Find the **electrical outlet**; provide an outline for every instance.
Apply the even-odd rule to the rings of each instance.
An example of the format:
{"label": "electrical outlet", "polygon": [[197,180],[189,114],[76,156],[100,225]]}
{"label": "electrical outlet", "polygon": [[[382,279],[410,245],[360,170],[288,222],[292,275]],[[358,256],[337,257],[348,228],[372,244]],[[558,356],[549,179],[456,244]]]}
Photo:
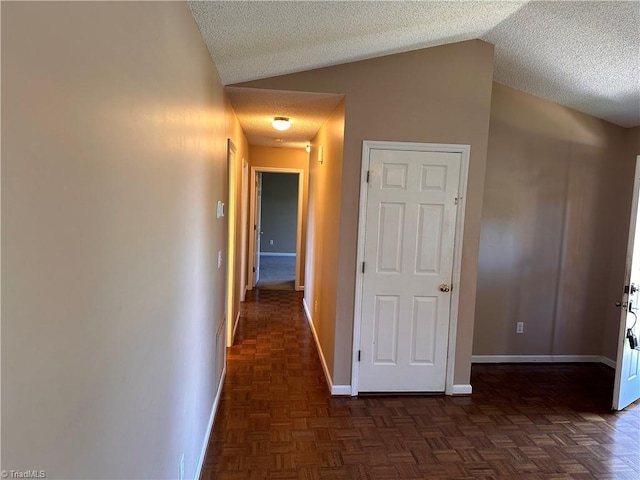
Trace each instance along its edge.
{"label": "electrical outlet", "polygon": [[314,313],[316,313],[318,309],[318,302],[316,299],[314,302]]}
{"label": "electrical outlet", "polygon": [[184,480],[184,473],[185,469],[184,460],[184,453],[182,453],[180,461],[179,470],[179,480]]}
{"label": "electrical outlet", "polygon": [[522,334],[524,330],[524,322],[517,322],[516,327],[516,333],[518,334]]}
{"label": "electrical outlet", "polygon": [[269,245],[274,245],[274,241],[272,239],[270,240],[269,241]]}
{"label": "electrical outlet", "polygon": [[217,267],[220,268],[222,264],[223,259],[223,255],[221,250],[218,251],[217,262]]}

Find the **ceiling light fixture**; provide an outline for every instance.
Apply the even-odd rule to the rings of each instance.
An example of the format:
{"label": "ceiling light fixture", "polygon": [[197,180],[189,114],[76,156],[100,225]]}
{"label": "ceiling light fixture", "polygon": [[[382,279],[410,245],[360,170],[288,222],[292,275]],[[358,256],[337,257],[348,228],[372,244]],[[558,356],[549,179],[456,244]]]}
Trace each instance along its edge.
{"label": "ceiling light fixture", "polygon": [[282,131],[286,130],[290,128],[290,122],[289,118],[285,117],[275,117],[272,123],[272,126],[276,129]]}

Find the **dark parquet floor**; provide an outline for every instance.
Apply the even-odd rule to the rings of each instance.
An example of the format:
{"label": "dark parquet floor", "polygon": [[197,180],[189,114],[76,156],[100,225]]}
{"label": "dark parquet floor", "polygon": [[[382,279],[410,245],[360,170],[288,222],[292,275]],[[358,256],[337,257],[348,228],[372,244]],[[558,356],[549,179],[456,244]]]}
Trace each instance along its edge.
{"label": "dark parquet floor", "polygon": [[303,313],[300,292],[252,291],[244,305],[235,345],[229,349],[227,375],[202,474],[203,480],[286,479],[374,480],[399,479],[640,479],[640,406],[636,404],[624,412],[614,413],[609,410],[613,380],[613,370],[599,364],[511,365],[476,365],[472,371],[473,396],[463,397],[434,396],[330,397],[314,342]]}

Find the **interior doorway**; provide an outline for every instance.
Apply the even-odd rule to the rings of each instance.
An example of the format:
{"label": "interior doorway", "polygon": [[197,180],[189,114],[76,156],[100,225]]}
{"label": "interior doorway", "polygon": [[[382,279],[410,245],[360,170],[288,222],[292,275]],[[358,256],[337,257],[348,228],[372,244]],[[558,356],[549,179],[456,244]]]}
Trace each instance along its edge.
{"label": "interior doorway", "polygon": [[250,224],[253,228],[250,236],[249,273],[250,278],[249,289],[260,288],[303,290],[300,263],[300,254],[302,246],[302,220],[304,177],[302,169],[266,167],[251,167],[251,181]]}
{"label": "interior doorway", "polygon": [[444,392],[451,394],[472,392],[453,391],[453,370],[461,272],[462,241],[469,153],[469,146],[365,141],[363,147],[358,245],[358,266],[356,296],[352,374],[352,396],[361,392]]}

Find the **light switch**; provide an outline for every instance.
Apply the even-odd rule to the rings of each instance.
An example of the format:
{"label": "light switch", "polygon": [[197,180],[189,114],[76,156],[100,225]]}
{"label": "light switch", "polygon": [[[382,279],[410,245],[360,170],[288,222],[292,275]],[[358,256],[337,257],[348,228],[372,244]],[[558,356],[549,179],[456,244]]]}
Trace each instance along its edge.
{"label": "light switch", "polygon": [[217,204],[217,218],[225,217],[224,216],[224,204],[222,201],[218,201]]}
{"label": "light switch", "polygon": [[223,259],[223,255],[222,250],[219,250],[218,253],[217,260],[217,264],[218,268],[220,268],[222,264]]}

